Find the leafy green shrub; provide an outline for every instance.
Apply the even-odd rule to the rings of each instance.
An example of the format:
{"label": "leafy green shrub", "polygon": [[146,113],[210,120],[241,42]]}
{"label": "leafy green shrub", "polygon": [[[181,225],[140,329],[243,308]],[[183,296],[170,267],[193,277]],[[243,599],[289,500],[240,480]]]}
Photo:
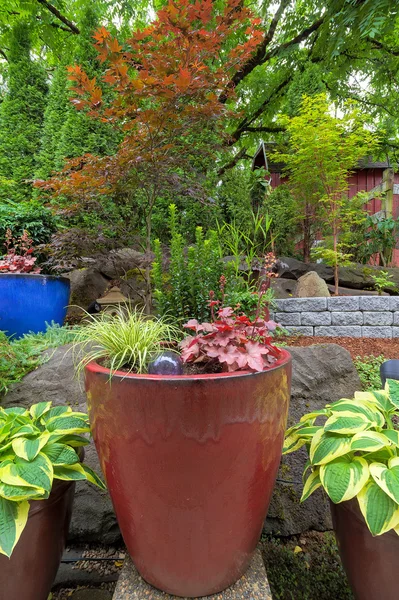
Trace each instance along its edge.
{"label": "leafy green shrub", "polygon": [[152,277],[154,288],[154,297],[159,315],[170,315],[177,319],[182,321],[193,318],[203,321],[210,318],[209,301],[209,291],[219,290],[219,281],[223,271],[223,263],[220,257],[219,240],[217,233],[212,230],[206,239],[203,233],[202,227],[197,227],[195,243],[186,250],[186,241],[179,231],[176,206],[170,204],[169,229],[171,238],[170,249],[170,263],[168,269],[164,269],[161,245],[159,240],[155,240],[155,252],[156,258],[153,264]]}
{"label": "leafy green shrub", "polygon": [[[303,416],[298,424],[287,430],[283,453],[288,454],[306,445],[309,457],[303,473],[304,485],[301,501],[305,500],[317,489],[322,486],[333,503],[337,504],[356,498],[365,521],[372,535],[377,536],[393,530],[399,535],[399,490],[397,482],[399,477],[399,432],[396,428],[399,416],[399,381],[388,379],[384,390],[363,392],[355,392],[355,399],[344,398],[321,409]],[[315,424],[319,418],[325,421],[321,424]]]}
{"label": "leafy green shrub", "polygon": [[377,389],[381,386],[380,369],[381,364],[386,360],[383,355],[375,356],[371,355],[362,357],[358,356],[355,358],[354,363],[359,375],[363,390]]}
{"label": "leafy green shrub", "polygon": [[52,234],[57,230],[57,220],[49,209],[34,201],[17,203],[9,201],[7,202],[0,202],[0,255],[5,252],[5,247],[6,233],[7,229],[11,229],[13,236],[17,238],[23,235],[24,230],[28,231],[29,235],[33,242],[33,246],[44,244],[49,242]]}
{"label": "leafy green shrub", "polygon": [[44,500],[48,498],[55,480],[71,481],[87,480],[105,490],[104,484],[91,468],[81,463],[76,449],[87,444],[89,439],[81,435],[90,431],[87,414],[79,412],[72,412],[71,407],[61,406],[52,407],[52,402],[41,402],[31,406],[29,410],[20,407],[0,409],[0,430],[1,434],[0,465],[1,472],[0,495],[0,553],[10,557],[27,522],[31,500]]}
{"label": "leafy green shrub", "polygon": [[273,241],[273,250],[276,256],[293,256],[295,253],[295,245],[299,238],[300,228],[300,219],[301,215],[298,212],[298,205],[286,185],[281,185],[272,190],[270,194],[265,194],[262,206],[262,210],[267,213],[271,221],[270,234]]}
{"label": "leafy green shrub", "polygon": [[389,289],[397,291],[397,287],[395,282],[391,281],[393,275],[389,275],[387,271],[381,271],[371,276],[373,280],[375,289],[378,293],[378,295],[382,295],[383,292]]}

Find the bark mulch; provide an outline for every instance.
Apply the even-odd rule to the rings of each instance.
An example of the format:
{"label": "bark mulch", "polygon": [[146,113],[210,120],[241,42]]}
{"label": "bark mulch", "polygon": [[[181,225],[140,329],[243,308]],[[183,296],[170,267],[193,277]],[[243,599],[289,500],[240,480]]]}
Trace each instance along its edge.
{"label": "bark mulch", "polygon": [[399,338],[388,339],[374,338],[330,337],[318,337],[296,336],[290,336],[283,340],[289,346],[309,346],[317,344],[337,344],[343,347],[349,351],[353,359],[359,356],[378,356],[382,355],[387,359],[394,358],[399,359]]}

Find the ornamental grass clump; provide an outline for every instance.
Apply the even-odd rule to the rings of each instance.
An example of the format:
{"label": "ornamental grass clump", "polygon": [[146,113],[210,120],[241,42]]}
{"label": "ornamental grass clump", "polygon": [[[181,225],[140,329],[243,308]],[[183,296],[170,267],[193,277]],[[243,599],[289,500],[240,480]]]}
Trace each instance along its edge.
{"label": "ornamental grass clump", "polygon": [[49,497],[55,480],[72,481],[87,480],[105,490],[105,485],[92,469],[80,461],[77,449],[88,444],[90,440],[83,435],[91,431],[86,413],[74,412],[67,406],[52,406],[52,402],[41,402],[31,406],[29,410],[21,407],[4,408],[0,407],[0,553],[10,557],[26,525],[30,507],[30,500],[45,500]]}
{"label": "ornamental grass clump", "polygon": [[[378,391],[356,392],[353,399],[342,399],[321,409],[304,415],[297,424],[287,431],[283,453],[288,454],[306,445],[309,456],[303,475],[304,487],[301,501],[305,500],[318,488],[322,486],[331,500],[335,504],[357,498],[361,512],[372,535],[377,536],[392,530],[399,534],[399,382],[394,380],[387,380],[385,389]],[[318,419],[324,419],[324,424],[317,424]]]}
{"label": "ornamental grass clump", "polygon": [[123,370],[140,374],[147,372],[149,363],[168,345],[174,345],[181,337],[180,330],[162,318],[150,318],[141,311],[136,309],[131,310],[127,306],[115,314],[104,312],[96,316],[88,315],[90,321],[81,326],[76,335],[74,346],[75,352],[78,358],[77,372],[81,372],[88,363],[95,361],[110,369],[110,378],[115,371]]}

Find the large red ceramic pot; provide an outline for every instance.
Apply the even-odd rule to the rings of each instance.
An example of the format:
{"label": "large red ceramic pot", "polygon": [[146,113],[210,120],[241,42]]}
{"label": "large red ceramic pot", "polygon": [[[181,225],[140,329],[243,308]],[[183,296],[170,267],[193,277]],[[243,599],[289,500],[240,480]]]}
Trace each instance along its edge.
{"label": "large red ceramic pot", "polygon": [[269,370],[259,373],[246,372],[191,376],[138,375],[116,372],[109,381],[109,370],[91,362],[86,368],[86,385],[89,413],[94,440],[124,540],[136,567],[147,582],[164,591],[178,596],[197,597],[214,594],[230,586],[243,575],[248,566],[262,531],[280,461],[289,405],[291,374],[291,357],[287,351],[282,351],[282,358]]}
{"label": "large red ceramic pot", "polygon": [[398,585],[399,559],[399,536],[394,530],[390,531],[380,536],[373,537],[368,528],[358,505],[358,501],[356,499],[335,505],[330,503],[335,533],[342,562],[356,600],[398,600],[399,596]]}

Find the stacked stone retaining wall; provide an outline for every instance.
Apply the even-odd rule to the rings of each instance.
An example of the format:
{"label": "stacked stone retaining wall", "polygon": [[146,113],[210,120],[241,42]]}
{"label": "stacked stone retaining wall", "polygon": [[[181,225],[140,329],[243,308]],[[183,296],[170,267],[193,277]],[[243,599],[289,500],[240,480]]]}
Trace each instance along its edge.
{"label": "stacked stone retaining wall", "polygon": [[274,319],[290,332],[296,332],[308,336],[349,337],[399,338],[399,296],[339,296],[341,297],[317,298],[290,298],[276,300],[276,312],[271,315]]}

